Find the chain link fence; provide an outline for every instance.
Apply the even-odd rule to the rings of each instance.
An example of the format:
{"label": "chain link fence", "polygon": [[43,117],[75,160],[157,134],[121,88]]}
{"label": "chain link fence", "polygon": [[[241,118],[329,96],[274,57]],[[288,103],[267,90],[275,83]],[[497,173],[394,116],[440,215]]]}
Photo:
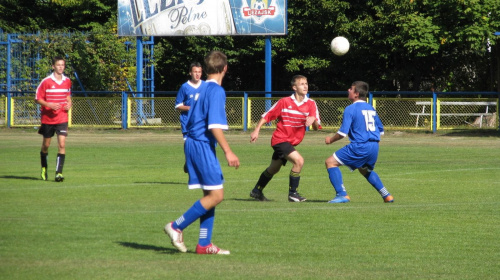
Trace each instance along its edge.
{"label": "chain link fence", "polygon": [[72,97],[72,105],[69,124],[74,127],[84,127],[88,126],[92,127],[115,128],[121,128],[122,124],[121,110],[122,110],[122,97],[103,97],[97,96],[95,97]]}
{"label": "chain link fence", "polygon": [[5,98],[0,98],[0,126],[7,126],[6,121],[7,103],[6,105],[7,99]]}
{"label": "chain link fence", "polygon": [[[498,98],[438,98],[434,104],[433,98],[411,98],[377,97],[372,99],[372,103],[376,109],[386,129],[404,129],[433,130],[433,124],[439,129],[499,129],[498,112]],[[116,94],[88,96],[72,96],[73,104],[70,114],[70,127],[131,128],[169,128],[180,129],[179,118],[179,111],[175,109],[175,95],[164,97],[136,97],[124,93]],[[226,110],[229,126],[233,129],[253,129],[259,121],[263,113],[282,97],[226,97]],[[10,108],[7,97],[0,98],[0,126],[19,127],[31,127],[40,125],[40,106],[35,103],[34,95],[10,97]],[[345,97],[323,97],[315,98],[320,114],[322,127],[326,129],[336,129],[340,127],[344,110],[351,102]],[[276,128],[276,123],[272,122],[262,129],[272,129]]]}

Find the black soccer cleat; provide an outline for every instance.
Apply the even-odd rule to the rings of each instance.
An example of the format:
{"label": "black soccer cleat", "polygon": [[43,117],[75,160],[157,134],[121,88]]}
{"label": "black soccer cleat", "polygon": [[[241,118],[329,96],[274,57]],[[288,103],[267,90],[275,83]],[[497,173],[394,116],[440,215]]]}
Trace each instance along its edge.
{"label": "black soccer cleat", "polygon": [[55,181],[58,182],[63,182],[64,178],[62,173],[57,173],[55,177]]}
{"label": "black soccer cleat", "polygon": [[302,202],[308,200],[304,197],[300,196],[301,195],[297,192],[289,192],[288,199],[289,202]]}
{"label": "black soccer cleat", "polygon": [[255,200],[264,201],[269,201],[263,194],[263,192],[257,189],[253,189],[250,193],[250,197],[254,198]]}

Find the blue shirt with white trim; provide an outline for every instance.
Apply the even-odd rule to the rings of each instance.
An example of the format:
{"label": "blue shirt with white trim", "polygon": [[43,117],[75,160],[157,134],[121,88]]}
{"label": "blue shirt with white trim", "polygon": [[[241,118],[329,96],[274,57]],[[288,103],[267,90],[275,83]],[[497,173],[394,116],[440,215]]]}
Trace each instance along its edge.
{"label": "blue shirt with white trim", "polygon": [[383,125],[374,108],[364,100],[359,100],[346,107],[345,111],[344,111],[342,124],[338,132],[342,136],[348,136],[352,144],[353,143],[380,142],[380,135],[383,135],[384,131]]}
{"label": "blue shirt with white trim", "polygon": [[219,128],[226,131],[228,128],[227,118],[225,108],[226,97],[225,90],[213,80],[209,80],[202,84],[193,99],[188,115],[188,120],[186,125],[187,133],[187,137],[191,138],[195,140],[209,142],[214,145],[216,144],[216,139],[210,131],[210,129]]}
{"label": "blue shirt with white trim", "polygon": [[[175,102],[175,108],[178,108],[180,106],[191,106],[192,101],[195,95],[199,90],[205,81],[201,80],[198,84],[194,84],[189,81],[185,82],[178,91]],[[187,133],[186,125],[188,117],[188,111],[180,111],[180,120],[182,133]]]}

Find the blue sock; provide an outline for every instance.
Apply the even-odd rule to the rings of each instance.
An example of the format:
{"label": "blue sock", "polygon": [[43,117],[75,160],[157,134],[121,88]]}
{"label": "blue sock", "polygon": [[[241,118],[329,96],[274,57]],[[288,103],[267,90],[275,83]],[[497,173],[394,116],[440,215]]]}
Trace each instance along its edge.
{"label": "blue sock", "polygon": [[192,207],[187,210],[184,214],[175,221],[172,225],[173,228],[183,230],[196,220],[207,213],[207,210],[201,205],[200,200],[199,200],[194,203]]}
{"label": "blue sock", "polygon": [[212,234],[215,215],[215,207],[206,212],[203,216],[200,217],[200,225],[199,240],[198,244],[201,246],[206,246],[211,244],[211,240]]}
{"label": "blue sock", "polygon": [[340,170],[339,167],[334,167],[332,168],[328,168],[327,171],[328,172],[330,181],[336,192],[337,197],[338,196],[345,196],[348,194],[347,193],[344,187],[343,182],[342,175]]}
{"label": "blue sock", "polygon": [[384,186],[377,173],[373,171],[366,173],[365,177],[370,184],[377,190],[382,197],[385,197],[390,194],[386,189]]}

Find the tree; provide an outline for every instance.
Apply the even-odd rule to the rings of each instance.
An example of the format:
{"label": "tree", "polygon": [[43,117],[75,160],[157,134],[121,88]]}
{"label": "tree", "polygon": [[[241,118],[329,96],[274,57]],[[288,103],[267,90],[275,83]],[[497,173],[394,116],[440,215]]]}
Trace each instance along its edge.
{"label": "tree", "polygon": [[[443,0],[439,1],[421,0],[382,0],[352,1],[330,0],[288,0],[288,35],[272,37],[272,90],[290,90],[289,81],[294,74],[304,74],[309,78],[310,90],[345,90],[353,80],[364,80],[370,83],[372,90],[477,91],[494,90],[499,81],[494,64],[495,55],[500,62],[499,36],[493,36],[493,32],[500,31],[500,0]],[[224,83],[227,90],[264,91],[264,50],[265,38],[261,36],[251,36],[223,37],[211,36],[207,37],[155,37],[156,90],[176,90],[188,78],[187,74],[190,61],[201,61],[209,50],[216,49],[224,51],[230,59],[229,71]],[[0,5],[0,27],[6,32],[16,32],[32,30],[52,30],[63,27],[70,31],[99,31],[101,35],[109,39],[106,44],[124,39],[115,36],[117,0],[4,0]],[[332,54],[329,48],[330,40],[340,35],[350,39],[351,49],[346,55],[339,57]],[[92,62],[79,64],[82,72],[91,72]],[[101,44],[101,55],[113,59]],[[95,55],[94,49],[87,50],[82,47],[80,57],[85,50]],[[110,47],[110,52],[117,51]]]}
{"label": "tree", "polygon": [[7,33],[33,33],[42,30],[47,30],[66,29],[72,31],[89,31],[94,23],[103,24],[116,15],[117,7],[117,0],[3,0],[0,4],[0,29]]}

